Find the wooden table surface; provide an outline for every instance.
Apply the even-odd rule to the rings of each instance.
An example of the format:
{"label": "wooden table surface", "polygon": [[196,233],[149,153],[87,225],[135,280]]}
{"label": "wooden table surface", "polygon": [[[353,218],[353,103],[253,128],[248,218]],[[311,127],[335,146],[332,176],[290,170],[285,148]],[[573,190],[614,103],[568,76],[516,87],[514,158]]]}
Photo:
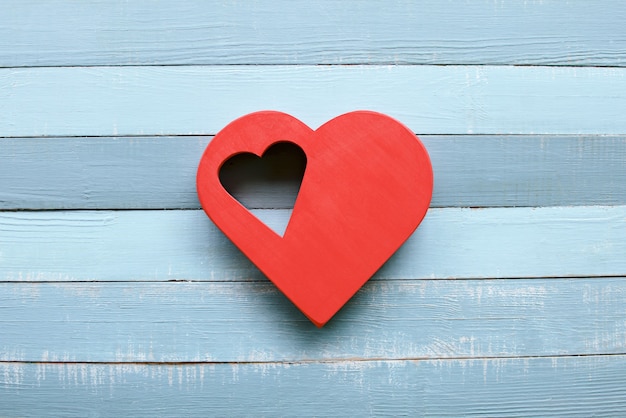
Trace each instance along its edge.
{"label": "wooden table surface", "polygon": [[[0,14],[0,416],[573,416],[626,416],[626,48],[626,3],[615,1],[318,1],[62,1],[4,0]],[[431,156],[435,180],[432,204],[421,227],[324,329],[316,329],[217,229],[201,211],[195,190],[195,173],[204,148],[225,124],[246,113],[266,109],[288,112],[314,128],[339,114],[362,108],[382,112],[402,121],[421,138]],[[283,223],[289,218],[292,184],[263,184],[244,192],[241,200],[268,224]]]}

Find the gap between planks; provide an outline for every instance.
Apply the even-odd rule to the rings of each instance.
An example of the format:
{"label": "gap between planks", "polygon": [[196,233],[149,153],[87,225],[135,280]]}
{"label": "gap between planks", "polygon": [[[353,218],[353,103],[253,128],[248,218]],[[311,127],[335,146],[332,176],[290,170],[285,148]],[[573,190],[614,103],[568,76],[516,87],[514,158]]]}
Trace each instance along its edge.
{"label": "gap between planks", "polygon": [[[72,285],[97,284],[137,284],[144,285],[186,283],[193,284],[270,284],[267,278],[254,277],[247,280],[239,280],[235,279],[227,281],[221,280],[178,279],[158,280],[59,280],[33,281],[5,280],[0,279],[0,284],[30,285],[37,286],[44,284]],[[549,279],[553,280],[618,279],[626,279],[623,274],[583,275],[571,274],[573,275],[549,275],[530,277],[519,277],[515,276],[507,277],[449,277],[435,278],[431,277],[417,278],[405,278],[385,277],[384,282],[399,282],[413,283],[422,282],[444,282],[479,281],[484,283],[501,281],[530,280],[538,280]],[[382,283],[372,277],[369,281]]]}
{"label": "gap between planks", "polygon": [[468,356],[448,357],[417,357],[395,358],[380,357],[364,358],[342,358],[301,360],[269,361],[12,361],[0,360],[0,365],[18,365],[22,364],[45,365],[130,365],[153,366],[183,366],[206,365],[294,365],[321,364],[366,363],[379,362],[390,363],[413,362],[444,362],[467,361],[492,361],[545,359],[594,358],[626,357],[626,351],[622,353],[599,353],[552,355],[528,355],[506,356],[488,356],[472,357]]}

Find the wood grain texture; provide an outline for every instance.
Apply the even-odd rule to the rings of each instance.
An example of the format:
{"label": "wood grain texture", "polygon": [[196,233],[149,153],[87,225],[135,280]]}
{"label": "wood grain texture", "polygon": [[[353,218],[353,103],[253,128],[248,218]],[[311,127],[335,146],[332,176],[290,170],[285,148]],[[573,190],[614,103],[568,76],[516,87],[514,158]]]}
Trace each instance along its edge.
{"label": "wood grain texture", "polygon": [[234,118],[259,110],[277,110],[289,113],[314,128],[340,114],[361,109],[378,111],[398,119],[418,134],[626,134],[626,68],[593,68],[458,66],[370,66],[218,66],[52,68],[0,69],[0,137],[215,134]]}
{"label": "wood grain texture", "polygon": [[318,329],[269,282],[237,283],[0,283],[1,328],[0,361],[109,362],[276,362],[344,360],[476,358],[611,354],[623,354],[626,341],[626,277],[616,278],[567,279],[379,281],[367,283],[324,328]]}
{"label": "wood grain texture", "polygon": [[[0,279],[4,281],[182,280],[237,281],[262,279],[261,275],[213,225],[203,211],[110,211],[0,212]],[[378,279],[397,280],[428,278],[488,278],[626,276],[626,206],[542,208],[431,209],[418,229],[376,275]],[[273,222],[283,222],[288,216],[287,210],[256,210],[255,214],[271,226]]]}
{"label": "wood grain texture", "polygon": [[[195,185],[195,177],[199,160],[211,137],[203,136],[186,137],[0,138],[0,209],[21,209],[199,209]],[[457,136],[419,136],[429,152],[435,175],[434,195],[430,207],[470,207],[592,205],[626,205],[626,136]],[[257,182],[241,188],[240,200],[249,208],[291,208],[293,203],[291,195],[297,191],[296,182],[284,180],[277,183]]]}
{"label": "wood grain texture", "polygon": [[496,2],[485,0],[467,2],[431,1],[341,1],[204,2],[199,0],[182,2],[114,1],[82,1],[77,3],[13,0],[3,2],[3,12],[0,16],[0,66],[49,66],[167,64],[372,64],[480,64],[591,65],[623,66],[626,62],[626,36],[623,30],[626,8],[621,1],[607,2],[600,5],[583,1],[560,2],[518,1]]}
{"label": "wood grain texture", "polygon": [[[212,2],[5,0],[0,10],[0,416],[539,416],[626,416],[626,30],[626,2],[450,0]],[[212,225],[202,211],[152,209],[198,209],[194,176],[200,156],[213,135],[236,117],[266,108],[288,112],[314,128],[339,114],[359,109],[377,110],[406,123],[428,146],[435,172],[433,207],[416,233],[324,329],[315,329]],[[287,222],[289,213],[284,194],[293,186],[285,183],[276,189],[258,188],[242,198],[270,226]]]}
{"label": "wood grain texture", "polygon": [[586,357],[459,360],[298,363],[152,365],[134,364],[56,364],[0,363],[0,394],[3,414],[26,416],[170,416],[192,415],[209,416],[398,416],[519,416],[528,417],[563,416],[623,416],[626,412],[626,358],[622,356],[593,356]]}

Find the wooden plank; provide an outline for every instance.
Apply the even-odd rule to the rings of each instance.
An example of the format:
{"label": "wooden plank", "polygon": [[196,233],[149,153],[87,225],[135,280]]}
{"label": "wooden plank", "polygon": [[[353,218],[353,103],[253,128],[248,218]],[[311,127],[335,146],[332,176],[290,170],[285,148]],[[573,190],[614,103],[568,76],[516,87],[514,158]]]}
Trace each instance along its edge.
{"label": "wooden plank", "polygon": [[324,328],[319,330],[270,283],[0,283],[1,330],[0,361],[157,362],[251,362],[322,361],[342,359],[470,358],[493,357],[610,354],[622,354],[626,340],[626,278],[568,279],[377,281],[368,283]]}
{"label": "wooden plank", "polygon": [[626,412],[626,358],[622,356],[536,358],[428,361],[361,362],[357,361],[292,364],[192,364],[166,365],[0,363],[0,394],[3,414],[19,416],[225,416],[433,416],[519,416],[530,417],[561,416],[623,416]]}
{"label": "wooden plank", "polygon": [[[261,275],[213,225],[202,211],[104,211],[0,212],[0,279],[6,281],[163,280],[202,280],[217,281],[264,280]],[[431,209],[417,231],[381,269],[375,277],[388,280],[423,278],[480,278],[626,276],[626,206],[581,206],[575,207],[463,209]],[[287,210],[258,210],[253,212],[269,224],[285,222],[290,214]]]}
{"label": "wooden plank", "polygon": [[626,68],[594,68],[459,66],[371,66],[217,66],[53,68],[1,69],[0,76],[0,137],[43,136],[70,136],[214,134],[235,118],[254,111],[269,109],[286,111],[314,128],[340,114],[359,109],[379,111],[398,119],[419,134],[626,134]]}
{"label": "wooden plank", "polygon": [[187,1],[183,3],[135,1],[82,1],[78,3],[15,0],[3,2],[3,12],[0,16],[0,66],[50,66],[156,64],[344,64],[367,63],[596,65],[623,66],[626,62],[626,37],[623,30],[626,10],[622,2],[611,2],[600,7],[585,1],[561,2],[494,1],[485,0],[450,4],[435,0],[415,2],[395,1],[340,2],[324,1],[280,1],[247,3]]}
{"label": "wooden plank", "polygon": [[[124,137],[8,138],[0,139],[0,209],[199,209],[195,186],[195,177],[199,159],[210,140],[207,136],[188,137]],[[465,136],[420,136],[429,152],[435,175],[435,185],[431,207],[543,206],[564,205],[626,205],[626,136]],[[276,183],[256,182],[243,188],[240,199],[248,208],[289,208],[293,201],[289,196],[297,191],[297,183],[286,179]]]}

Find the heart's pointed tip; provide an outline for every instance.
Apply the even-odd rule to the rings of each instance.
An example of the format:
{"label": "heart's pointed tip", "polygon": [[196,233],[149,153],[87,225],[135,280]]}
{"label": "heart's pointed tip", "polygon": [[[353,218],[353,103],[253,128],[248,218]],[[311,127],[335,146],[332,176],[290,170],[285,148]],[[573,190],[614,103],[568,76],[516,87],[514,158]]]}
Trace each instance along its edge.
{"label": "heart's pointed tip", "polygon": [[323,328],[324,326],[328,321],[320,322],[314,320],[310,318],[309,318],[314,325],[319,329]]}
{"label": "heart's pointed tip", "polygon": [[317,314],[308,312],[307,313],[303,312],[308,319],[318,328],[323,328],[334,316],[338,311],[338,310],[329,314],[327,312],[322,314],[318,312]]}
{"label": "heart's pointed tip", "polygon": [[311,322],[318,328],[321,328],[330,321],[334,315],[334,313],[330,315],[311,314],[310,312],[305,312],[301,310],[301,311],[306,317]]}

